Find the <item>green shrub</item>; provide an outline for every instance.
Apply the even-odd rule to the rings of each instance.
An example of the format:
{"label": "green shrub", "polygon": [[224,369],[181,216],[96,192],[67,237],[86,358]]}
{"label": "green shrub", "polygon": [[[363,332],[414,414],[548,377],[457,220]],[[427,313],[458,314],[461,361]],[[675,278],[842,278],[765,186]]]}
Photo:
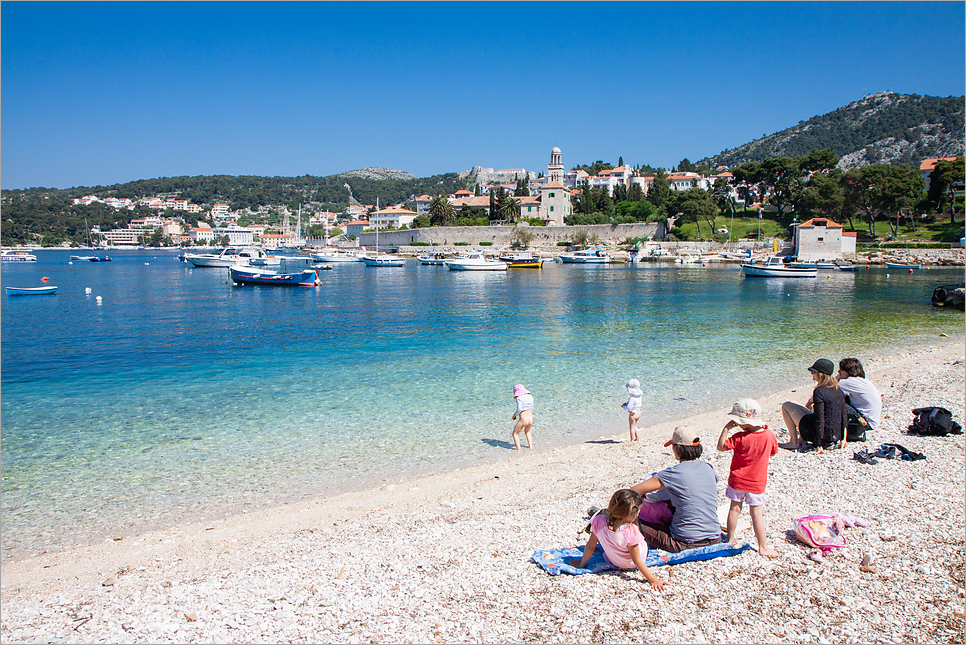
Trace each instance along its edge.
{"label": "green shrub", "polygon": [[431,242],[419,241],[414,241],[410,243],[410,246],[431,246]]}
{"label": "green shrub", "polygon": [[556,243],[556,246],[563,247],[568,247],[572,244],[571,243],[567,241],[560,241]]}
{"label": "green shrub", "polygon": [[493,242],[489,241],[482,241],[477,243],[481,246],[492,246],[493,244]]}
{"label": "green shrub", "polygon": [[466,246],[470,243],[466,242],[454,242],[454,246]]}

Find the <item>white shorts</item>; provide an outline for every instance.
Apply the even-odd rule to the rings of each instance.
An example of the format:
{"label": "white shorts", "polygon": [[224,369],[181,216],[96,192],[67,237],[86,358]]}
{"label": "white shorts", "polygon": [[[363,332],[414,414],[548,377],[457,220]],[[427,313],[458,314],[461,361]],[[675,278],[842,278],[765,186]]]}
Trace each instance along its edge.
{"label": "white shorts", "polygon": [[766,493],[756,494],[737,490],[727,485],[726,490],[726,497],[730,500],[737,502],[742,502],[746,503],[750,506],[763,506],[766,501]]}

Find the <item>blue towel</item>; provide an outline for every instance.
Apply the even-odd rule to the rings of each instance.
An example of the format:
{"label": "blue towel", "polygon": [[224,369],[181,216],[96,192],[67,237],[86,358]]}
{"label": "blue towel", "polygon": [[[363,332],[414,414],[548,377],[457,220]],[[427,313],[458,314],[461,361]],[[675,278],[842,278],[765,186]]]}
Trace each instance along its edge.
{"label": "blue towel", "polygon": [[[583,547],[560,548],[534,551],[532,560],[552,576],[564,573],[575,575],[600,572],[617,568],[605,559],[599,543],[584,569],[579,569],[568,564],[569,560],[575,559],[580,560],[583,555]],[[657,549],[649,549],[644,564],[650,568],[664,565],[711,559],[736,555],[752,547],[748,542],[742,542],[735,546],[726,542],[690,549],[676,553],[670,553]]]}

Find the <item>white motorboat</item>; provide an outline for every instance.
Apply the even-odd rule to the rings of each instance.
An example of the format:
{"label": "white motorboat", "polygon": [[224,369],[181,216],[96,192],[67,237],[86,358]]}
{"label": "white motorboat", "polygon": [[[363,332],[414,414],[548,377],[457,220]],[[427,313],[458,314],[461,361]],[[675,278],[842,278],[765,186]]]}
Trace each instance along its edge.
{"label": "white motorboat", "polygon": [[744,275],[750,277],[799,277],[812,278],[817,277],[817,268],[802,268],[785,265],[782,258],[777,256],[768,256],[763,264],[751,263],[742,263],[741,268]]}
{"label": "white motorboat", "polygon": [[315,261],[324,263],[362,262],[362,258],[364,253],[346,250],[333,250],[320,253],[313,253],[311,256]]}
{"label": "white motorboat", "polygon": [[229,247],[216,254],[186,254],[184,258],[194,266],[200,268],[217,267],[226,268],[234,266],[250,266],[250,260],[264,257],[264,253],[258,249],[246,247],[240,248]]}
{"label": "white motorboat", "polygon": [[448,258],[443,252],[432,252],[416,257],[422,265],[432,265],[443,266]]}
{"label": "white motorboat", "polygon": [[561,254],[559,257],[562,263],[592,264],[605,264],[611,262],[612,258],[606,251],[600,250],[584,250],[569,254]]}
{"label": "white motorboat", "polygon": [[502,261],[486,259],[483,250],[479,250],[471,252],[467,255],[449,259],[445,261],[446,266],[451,270],[456,271],[506,271],[508,264]]}
{"label": "white motorboat", "polygon": [[5,262],[36,262],[38,258],[34,255],[25,251],[10,249],[12,250],[5,250],[0,253],[0,261]]}
{"label": "white motorboat", "polygon": [[400,257],[388,254],[371,255],[362,256],[362,261],[366,266],[375,267],[402,267],[405,263],[405,258]]}
{"label": "white motorboat", "polygon": [[699,251],[681,250],[678,254],[674,261],[677,264],[697,264],[701,262],[701,255]]}
{"label": "white motorboat", "polygon": [[795,268],[811,268],[827,270],[832,270],[836,269],[836,265],[834,262],[824,261],[804,261],[800,262],[793,262],[788,265]]}

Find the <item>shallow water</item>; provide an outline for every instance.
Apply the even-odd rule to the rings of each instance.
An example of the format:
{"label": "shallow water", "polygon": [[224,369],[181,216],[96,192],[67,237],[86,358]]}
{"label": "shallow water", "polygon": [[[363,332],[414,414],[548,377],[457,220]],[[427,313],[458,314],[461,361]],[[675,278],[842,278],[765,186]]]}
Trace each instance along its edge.
{"label": "shallow water", "polygon": [[821,274],[818,279],[747,279],[734,264],[702,267],[659,264],[596,266],[550,264],[544,269],[474,274],[409,263],[400,269],[344,264],[320,274],[323,284],[314,288],[236,287],[227,283],[227,270],[189,268],[169,252],[115,252],[113,263],[68,263],[69,251],[40,251],[38,264],[2,267],[2,286],[38,286],[43,275],[60,288],[56,296],[5,297],[2,303],[2,524],[4,557],[303,497],[377,485],[409,475],[502,458],[509,455],[513,383],[524,383],[536,398],[534,434],[540,448],[626,431],[623,382],[637,376],[644,390],[643,425],[729,404],[736,398],[808,380],[804,370],[818,355],[836,359],[963,331],[964,314],[933,309],[928,303],[933,287],[962,280],[962,269],[932,269],[907,273],[882,269]]}

